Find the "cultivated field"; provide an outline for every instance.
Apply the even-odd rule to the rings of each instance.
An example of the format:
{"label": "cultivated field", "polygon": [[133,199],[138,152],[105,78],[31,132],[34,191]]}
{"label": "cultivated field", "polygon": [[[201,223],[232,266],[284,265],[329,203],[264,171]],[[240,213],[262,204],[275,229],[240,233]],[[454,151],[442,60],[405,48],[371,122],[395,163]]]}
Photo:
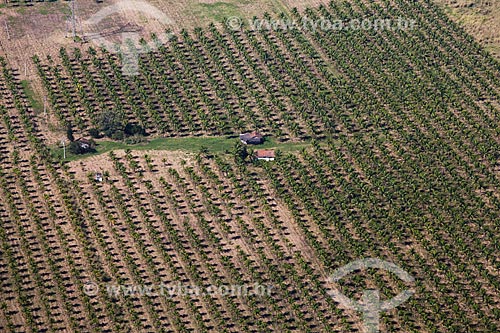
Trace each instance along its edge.
{"label": "cultivated field", "polygon": [[[123,75],[120,57],[90,43],[75,44],[63,38],[56,49],[27,48],[20,58],[22,46],[0,34],[3,56],[0,61],[0,332],[364,332],[363,315],[328,295],[336,289],[355,300],[363,299],[365,289],[378,290],[383,301],[411,288],[415,292],[403,305],[380,312],[380,332],[500,332],[500,64],[433,2],[352,0],[321,5],[316,1],[293,10],[291,2],[269,1],[261,5],[248,1],[228,1],[216,15],[230,16],[246,7],[258,13],[265,8],[273,18],[303,19],[360,20],[371,17],[415,19],[414,29],[318,29],[314,31],[274,29],[255,30],[208,23],[216,18],[207,4],[182,1],[186,11],[167,12],[175,21],[191,12],[200,28],[175,31],[175,37],[156,51],[140,54],[138,76]],[[61,158],[58,143],[69,125],[76,137],[87,137],[90,128],[99,126],[100,114],[111,111],[128,123],[140,124],[154,140],[142,147],[98,140],[97,154]],[[264,147],[277,149],[275,161],[252,161],[233,152],[238,133],[259,130],[269,139]],[[404,282],[391,272],[371,268],[358,270],[336,282],[329,279],[338,268],[363,258],[376,258],[396,264],[414,279]],[[249,286],[249,293],[206,292],[215,286],[225,291],[232,286]],[[23,71],[24,57],[30,62],[28,78]],[[105,5],[89,2],[81,11]],[[166,1],[157,7],[170,8]],[[33,7],[50,5],[36,2]]]}

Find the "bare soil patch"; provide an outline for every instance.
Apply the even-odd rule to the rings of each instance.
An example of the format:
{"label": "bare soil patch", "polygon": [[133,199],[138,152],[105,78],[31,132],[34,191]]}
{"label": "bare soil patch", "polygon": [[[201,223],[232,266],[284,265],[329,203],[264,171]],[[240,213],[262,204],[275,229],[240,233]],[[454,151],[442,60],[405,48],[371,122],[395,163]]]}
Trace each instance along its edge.
{"label": "bare soil patch", "polygon": [[470,34],[494,56],[500,60],[500,0],[477,1],[467,0],[437,0],[436,2],[445,8],[446,13],[463,27]]}

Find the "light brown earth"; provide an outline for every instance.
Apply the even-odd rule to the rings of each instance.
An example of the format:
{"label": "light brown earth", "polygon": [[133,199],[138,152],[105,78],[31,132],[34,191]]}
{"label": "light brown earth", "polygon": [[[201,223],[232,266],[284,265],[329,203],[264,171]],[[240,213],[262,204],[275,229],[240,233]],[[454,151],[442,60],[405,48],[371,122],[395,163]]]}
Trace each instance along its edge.
{"label": "light brown earth", "polygon": [[445,10],[455,21],[460,23],[465,29],[469,33],[473,36],[490,52],[498,59],[500,59],[500,0],[436,0]]}

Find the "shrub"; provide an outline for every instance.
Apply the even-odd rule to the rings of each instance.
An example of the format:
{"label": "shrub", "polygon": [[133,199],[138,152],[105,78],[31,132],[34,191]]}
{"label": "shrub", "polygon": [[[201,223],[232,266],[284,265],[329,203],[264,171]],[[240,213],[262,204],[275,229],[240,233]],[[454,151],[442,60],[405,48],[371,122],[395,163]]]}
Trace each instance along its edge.
{"label": "shrub", "polygon": [[66,132],[68,140],[71,142],[75,141],[73,131],[71,123],[70,122],[67,126]]}
{"label": "shrub", "polygon": [[125,139],[124,142],[129,145],[131,145],[143,143],[147,143],[148,141],[145,137],[138,135],[134,135],[136,136],[132,136]]}
{"label": "shrub", "polygon": [[142,136],[146,135],[146,133],[145,129],[141,126],[137,124],[129,123],[126,124],[124,131],[127,136],[142,135]]}
{"label": "shrub", "polygon": [[91,128],[88,132],[91,137],[95,138],[99,138],[101,137],[101,133],[100,133],[99,129],[95,128]]}
{"label": "shrub", "polygon": [[111,139],[115,140],[119,140],[119,141],[123,140],[125,136],[123,131],[121,130],[117,130],[115,131],[108,134],[110,135],[106,135],[111,137]]}
{"label": "shrub", "polygon": [[100,114],[99,119],[99,127],[102,132],[108,137],[112,138],[118,132],[122,132],[121,136],[123,137],[123,128],[124,124],[123,115],[116,112],[112,110],[106,110]]}

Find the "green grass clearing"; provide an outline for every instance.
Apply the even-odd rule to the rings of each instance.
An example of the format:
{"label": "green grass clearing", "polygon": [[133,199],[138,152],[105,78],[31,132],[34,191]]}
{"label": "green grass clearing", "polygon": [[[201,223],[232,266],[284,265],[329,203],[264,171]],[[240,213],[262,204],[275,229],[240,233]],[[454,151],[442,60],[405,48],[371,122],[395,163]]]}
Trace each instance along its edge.
{"label": "green grass clearing", "polygon": [[227,18],[236,16],[241,18],[242,14],[238,5],[230,2],[217,2],[212,4],[206,3],[197,3],[190,7],[190,13],[201,18],[211,21],[222,22]]}
{"label": "green grass clearing", "polygon": [[[153,139],[147,143],[134,145],[128,145],[122,142],[108,141],[98,141],[97,152],[83,155],[76,155],[66,152],[66,161],[73,161],[83,159],[116,150],[156,150],[173,151],[198,152],[203,148],[207,148],[210,153],[221,153],[231,150],[236,143],[240,141],[238,138],[216,137],[186,137],[184,138],[157,138]],[[276,141],[272,138],[266,138],[265,144],[254,146],[248,146],[252,149],[266,149],[275,148],[284,152],[297,151],[310,146],[310,142],[291,142],[281,143]],[[63,160],[63,149],[61,145],[51,146],[51,150],[56,157]]]}
{"label": "green grass clearing", "polygon": [[262,7],[258,12],[256,7],[253,7],[258,4],[248,0],[242,0],[238,1],[234,0],[227,0],[225,1],[220,1],[212,3],[205,3],[193,2],[186,11],[189,15],[193,15],[202,19],[207,22],[224,22],[227,18],[234,17],[238,17],[242,19],[249,19],[254,16],[262,16],[265,11],[276,14],[283,13],[290,14],[290,11],[284,3],[280,0],[269,0],[258,3]]}

